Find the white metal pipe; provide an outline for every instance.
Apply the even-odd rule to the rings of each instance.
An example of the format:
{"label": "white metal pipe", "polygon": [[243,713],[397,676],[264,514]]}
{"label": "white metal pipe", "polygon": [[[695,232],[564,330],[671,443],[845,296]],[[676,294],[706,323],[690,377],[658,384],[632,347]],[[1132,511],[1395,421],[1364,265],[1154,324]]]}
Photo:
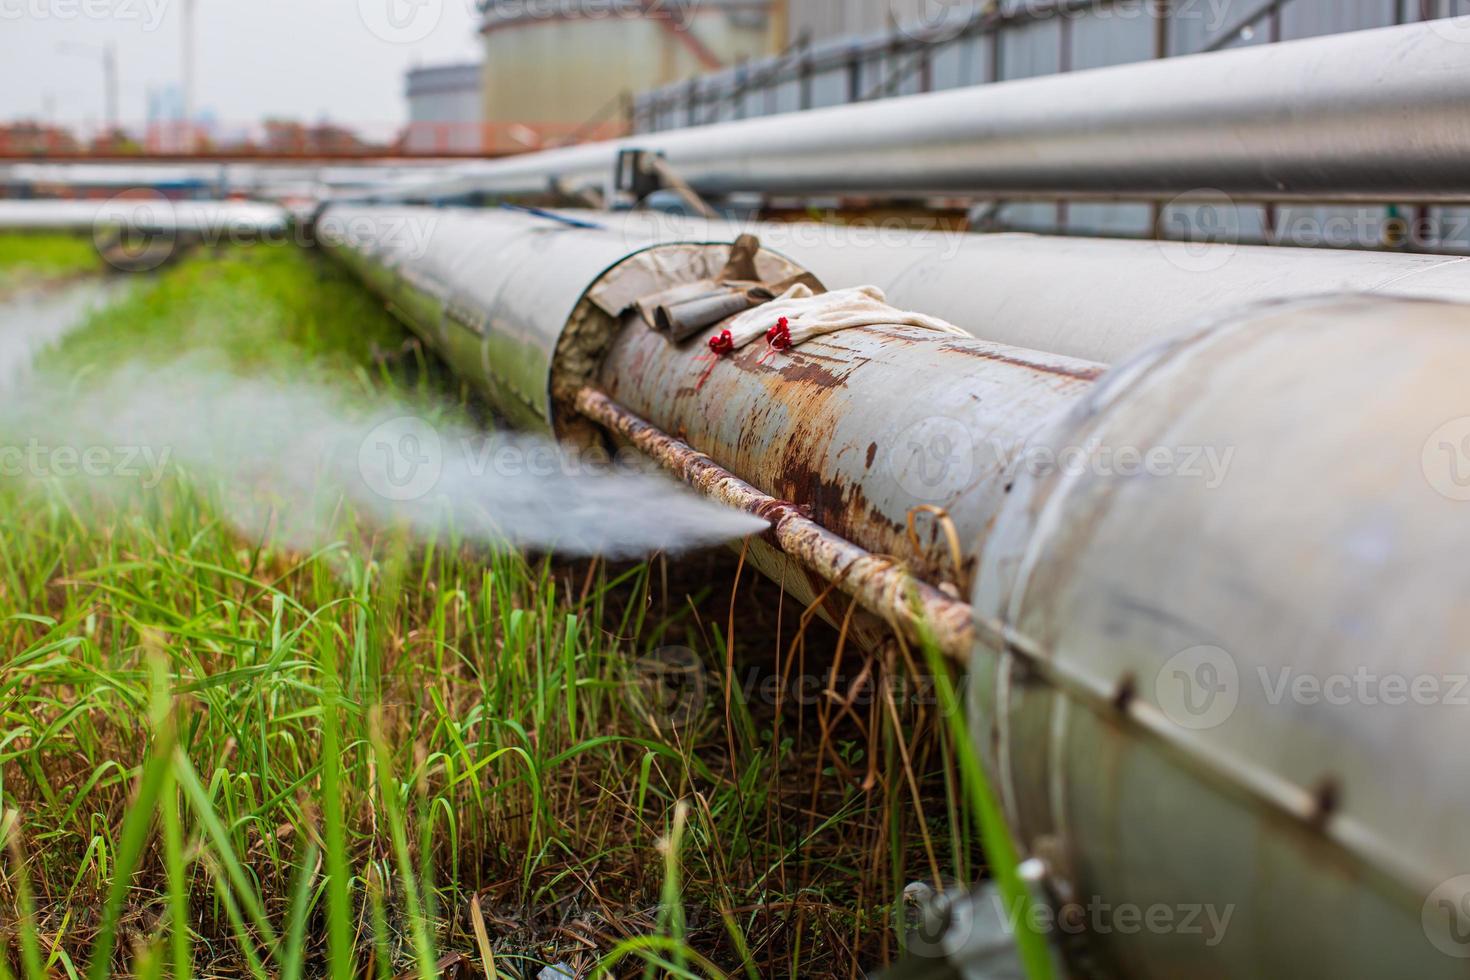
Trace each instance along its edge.
{"label": "white metal pipe", "polygon": [[971,194],[998,197],[1165,199],[1209,189],[1239,199],[1429,202],[1470,200],[1470,49],[1439,21],[1069,73],[636,137],[450,168],[437,177],[403,180],[363,194],[381,200],[410,200],[476,193],[512,195],[546,192],[552,183],[593,184],[609,181],[618,150],[633,147],[662,154],[693,188],[707,195],[750,191],[774,195],[861,194]]}
{"label": "white metal pipe", "polygon": [[276,205],[246,201],[211,201],[171,200],[158,193],[150,193],[145,196],[115,197],[104,201],[88,200],[0,200],[0,229],[91,232],[120,227],[151,232],[256,235],[285,233],[290,218],[286,210]]}

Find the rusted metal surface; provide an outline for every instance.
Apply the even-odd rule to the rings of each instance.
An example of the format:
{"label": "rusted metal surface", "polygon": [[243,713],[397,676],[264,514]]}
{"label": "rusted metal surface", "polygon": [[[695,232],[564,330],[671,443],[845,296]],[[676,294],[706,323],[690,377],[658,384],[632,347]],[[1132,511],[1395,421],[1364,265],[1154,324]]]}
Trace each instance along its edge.
{"label": "rusted metal surface", "polygon": [[797,505],[761,492],[689,445],[656,428],[596,389],[584,388],[575,402],[579,411],[623,437],[694,488],[712,498],[770,521],[769,535],[784,551],[855,599],[867,609],[917,641],[927,627],[939,648],[948,656],[963,662],[969,655],[974,642],[971,607],[916,578],[898,561],[872,554],[815,522]]}
{"label": "rusted metal surface", "polygon": [[[1464,977],[1470,858],[1470,756],[1454,748],[1470,740],[1466,540],[1470,540],[1470,406],[1463,375],[1470,358],[1470,307],[1353,297],[1265,307],[1193,331],[1124,364],[1031,442],[1051,459],[1079,447],[1071,465],[1021,473],[984,554],[973,598],[980,629],[969,693],[973,736],[1024,850],[1046,862],[1057,905],[1106,901],[1110,908],[1193,910],[1231,916],[1217,936],[1198,929],[1094,929],[1088,945],[1121,976]],[[1120,472],[1115,461],[1121,450],[1157,454],[1158,468]],[[1228,464],[1195,472],[1189,462],[1210,451]]]}
{"label": "rusted metal surface", "polygon": [[[558,346],[583,296],[608,269],[668,241],[687,240],[678,229],[626,226],[583,221],[573,225],[548,216],[503,210],[484,211],[335,205],[324,210],[316,223],[335,232],[318,240],[380,293],[404,322],[511,421],[528,429],[545,430],[552,428],[551,379]],[[711,228],[701,242],[732,242],[740,232],[732,226]],[[789,263],[775,262],[773,272],[789,273]],[[715,269],[722,267],[729,249],[723,245]],[[680,274],[677,265],[663,264],[669,275]]]}
{"label": "rusted metal surface", "polygon": [[[1102,370],[1098,365],[910,327],[890,326],[855,328],[814,339],[789,351],[773,352],[762,341],[714,360],[702,335],[679,347],[636,320],[627,324],[602,363],[601,386],[618,402],[700,449],[765,493],[800,504],[818,524],[874,553],[901,556],[920,576],[933,583],[951,582],[962,589],[1013,475],[1018,447],[1050,413],[1082,396]],[[965,546],[959,577],[936,508],[947,513]],[[920,550],[915,551],[907,526],[915,509]]]}

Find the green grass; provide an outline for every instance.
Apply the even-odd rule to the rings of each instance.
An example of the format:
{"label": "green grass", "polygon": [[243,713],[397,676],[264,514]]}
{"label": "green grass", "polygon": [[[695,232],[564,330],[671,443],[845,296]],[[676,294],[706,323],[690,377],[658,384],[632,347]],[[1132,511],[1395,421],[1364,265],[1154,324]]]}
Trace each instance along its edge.
{"label": "green grass", "polygon": [[90,236],[40,232],[31,234],[0,234],[0,293],[26,282],[66,278],[101,271],[104,265]]}
{"label": "green grass", "polygon": [[[610,976],[852,976],[897,955],[896,898],[910,879],[973,880],[981,874],[967,793],[952,774],[953,742],[933,706],[824,700],[805,708],[741,694],[747,676],[898,677],[914,668],[898,650],[870,662],[725,556],[636,564],[564,563],[476,545],[445,532],[424,542],[347,517],[341,540],[307,554],[239,535],[225,517],[222,489],[201,475],[175,471],[161,488],[99,494],[72,483],[0,483],[0,809],[11,856],[0,876],[2,967],[17,976],[435,976],[464,966],[464,976],[532,976],[547,962]],[[478,409],[416,350],[379,304],[325,259],[292,249],[261,247],[197,253],[124,298],[45,356],[45,366],[70,378],[97,377],[133,360],[168,362],[184,351],[213,351],[242,374],[303,376],[366,399],[416,397],[460,418]],[[676,644],[697,651],[703,689],[687,717],[656,702],[639,658]],[[0,267],[23,246],[0,236]]]}

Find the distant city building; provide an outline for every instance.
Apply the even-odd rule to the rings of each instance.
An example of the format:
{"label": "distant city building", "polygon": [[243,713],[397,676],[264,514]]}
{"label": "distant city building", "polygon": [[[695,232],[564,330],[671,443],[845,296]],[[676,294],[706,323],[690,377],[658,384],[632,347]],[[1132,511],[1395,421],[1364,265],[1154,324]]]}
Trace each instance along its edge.
{"label": "distant city building", "polygon": [[478,63],[459,64],[416,68],[407,74],[406,90],[409,112],[409,124],[404,143],[406,152],[417,154],[448,153],[479,153],[486,149],[484,114],[482,101],[483,69]]}

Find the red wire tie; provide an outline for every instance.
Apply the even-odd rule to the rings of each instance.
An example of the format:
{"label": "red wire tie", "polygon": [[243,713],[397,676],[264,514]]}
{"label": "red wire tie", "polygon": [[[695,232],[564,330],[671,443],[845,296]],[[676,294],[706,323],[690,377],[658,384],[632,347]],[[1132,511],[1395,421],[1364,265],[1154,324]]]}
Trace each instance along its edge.
{"label": "red wire tie", "polygon": [[731,332],[727,329],[722,330],[720,334],[711,338],[708,343],[710,350],[717,356],[721,356],[732,352],[734,348],[733,338]]}
{"label": "red wire tie", "polygon": [[708,366],[702,371],[695,387],[696,391],[701,390],[713,371],[718,361],[721,357],[730,353],[734,350],[734,342],[730,331],[726,329],[719,334],[709,339],[708,344],[711,354],[699,356],[696,360],[709,362]]}
{"label": "red wire tie", "polygon": [[766,338],[768,346],[767,350],[757,362],[763,364],[778,351],[784,351],[793,346],[787,318],[783,317],[778,320],[777,324],[767,331]]}
{"label": "red wire tie", "polygon": [[776,350],[781,351],[789,349],[792,345],[788,319],[782,316],[775,325],[767,333],[767,343]]}

